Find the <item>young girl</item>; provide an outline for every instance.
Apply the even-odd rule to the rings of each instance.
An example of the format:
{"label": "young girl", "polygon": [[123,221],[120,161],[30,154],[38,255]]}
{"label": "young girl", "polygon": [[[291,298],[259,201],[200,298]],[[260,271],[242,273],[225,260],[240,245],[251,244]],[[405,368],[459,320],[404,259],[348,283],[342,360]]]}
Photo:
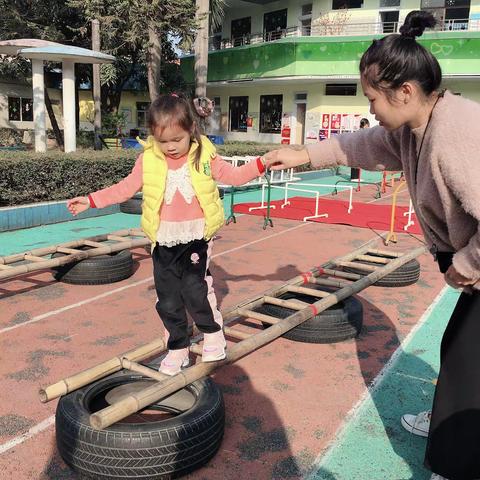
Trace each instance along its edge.
{"label": "young girl", "polygon": [[127,200],[140,190],[143,191],[141,226],[154,246],[152,254],[155,285],[158,299],[156,309],[164,324],[168,341],[168,353],[161,363],[160,371],[168,375],[174,375],[189,364],[189,342],[186,310],[190,313],[198,328],[204,335],[202,360],[206,362],[224,359],[226,344],[222,329],[223,322],[212,286],[212,278],[208,269],[211,256],[212,238],[224,223],[224,212],[216,182],[239,186],[263,174],[265,168],[261,159],[236,168],[216,155],[215,148],[207,138],[199,134],[190,105],[185,99],[172,95],[158,97],[151,105],[148,116],[148,123],[151,134],[144,145],[144,152],[139,156],[131,173],[119,183],[84,197],[77,197],[68,201],[67,206],[74,216],[90,207],[101,208]]}
{"label": "young girl", "polygon": [[362,90],[370,103],[370,112],[380,122],[379,126],[344,135],[309,146],[301,152],[285,149],[269,152],[265,157],[272,169],[290,168],[309,162],[317,169],[335,165],[346,165],[368,169],[403,170],[415,210],[426,241],[435,257],[447,283],[456,288],[463,290],[443,337],[441,347],[441,362],[431,418],[423,412],[418,420],[429,424],[422,432],[429,430],[425,465],[433,471],[432,479],[471,480],[480,478],[480,244],[480,176],[479,172],[480,104],[440,90],[442,78],[440,65],[434,56],[415,40],[426,28],[436,25],[433,16],[424,10],[408,13],[400,32],[374,41],[363,55],[360,64]]}

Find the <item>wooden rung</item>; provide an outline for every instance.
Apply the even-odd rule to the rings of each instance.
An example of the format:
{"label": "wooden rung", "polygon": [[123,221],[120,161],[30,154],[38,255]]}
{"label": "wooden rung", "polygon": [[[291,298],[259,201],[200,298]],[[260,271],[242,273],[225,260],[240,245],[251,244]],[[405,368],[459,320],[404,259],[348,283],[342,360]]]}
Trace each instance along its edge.
{"label": "wooden rung", "polygon": [[192,352],[198,355],[202,355],[203,349],[200,345],[196,344],[191,344],[189,348],[191,352]]}
{"label": "wooden rung", "polygon": [[339,270],[328,269],[324,269],[324,273],[329,276],[331,277],[335,277],[352,280],[357,280],[363,277],[359,275],[354,273],[346,272]]}
{"label": "wooden rung", "polygon": [[60,253],[71,254],[81,253],[82,252],[81,250],[64,247],[58,246],[56,250]]}
{"label": "wooden rung", "polygon": [[25,254],[24,257],[24,259],[29,261],[36,262],[43,262],[47,260],[45,258],[32,255]]}
{"label": "wooden rung", "polygon": [[125,237],[114,235],[107,235],[107,240],[112,240],[122,242],[126,242],[124,241],[129,240]]}
{"label": "wooden rung", "polygon": [[367,261],[370,262],[385,265],[392,261],[392,259],[383,257],[367,255],[360,255],[356,257],[355,256],[355,260]]}
{"label": "wooden rung", "polygon": [[231,337],[242,340],[246,339],[252,336],[252,334],[247,333],[234,328],[228,327],[224,327],[224,330],[225,334]]}
{"label": "wooden rung", "polygon": [[105,244],[98,242],[88,240],[84,240],[84,245],[97,248],[98,247],[104,247],[105,245]]}
{"label": "wooden rung", "polygon": [[129,360],[123,357],[121,360],[122,367],[132,371],[134,371],[148,377],[158,381],[163,381],[170,377],[158,371],[140,364],[136,362]]}
{"label": "wooden rung", "polygon": [[334,280],[318,278],[311,278],[310,280],[309,278],[309,283],[313,283],[318,285],[327,286],[337,287],[342,288],[346,286],[351,285],[351,283],[338,280]]}
{"label": "wooden rung", "polygon": [[264,296],[264,302],[267,303],[280,306],[294,310],[302,310],[310,304],[303,302],[299,300],[286,300],[280,299],[276,297]]}
{"label": "wooden rung", "polygon": [[312,296],[322,298],[328,296],[330,293],[319,290],[317,290],[312,288],[302,287],[293,285],[289,285],[286,290],[290,292],[298,293]]}
{"label": "wooden rung", "polygon": [[257,320],[270,324],[274,324],[279,322],[280,320],[278,318],[263,314],[251,310],[240,308],[242,309],[238,309],[238,314],[243,316],[247,318],[251,318]]}
{"label": "wooden rung", "polygon": [[373,272],[377,270],[377,269],[382,267],[377,267],[369,265],[361,264],[363,263],[355,262],[340,261],[339,260],[338,265],[346,267],[354,268],[358,270],[361,270],[367,272]]}
{"label": "wooden rung", "polygon": [[6,270],[12,268],[12,266],[8,265],[0,264],[0,270]]}
{"label": "wooden rung", "polygon": [[402,256],[404,254],[400,252],[397,252],[389,251],[374,249],[369,249],[367,253],[370,253],[387,257],[394,258],[398,258]]}

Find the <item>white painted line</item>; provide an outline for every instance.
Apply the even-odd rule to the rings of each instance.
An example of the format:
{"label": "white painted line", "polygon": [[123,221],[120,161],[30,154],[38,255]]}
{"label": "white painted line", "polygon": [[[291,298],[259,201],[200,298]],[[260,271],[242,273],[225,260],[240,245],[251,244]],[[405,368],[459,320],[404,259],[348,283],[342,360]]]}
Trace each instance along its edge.
{"label": "white painted line", "polygon": [[253,241],[240,246],[212,255],[212,258],[214,258],[239,250],[243,248],[260,242],[268,239],[273,238],[296,229],[301,228],[304,226],[308,225],[308,223],[303,223],[287,229],[259,239]]}
{"label": "white painted line", "polygon": [[447,284],[439,293],[423,314],[418,322],[395,351],[388,361],[363,394],[359,400],[350,411],[346,414],[345,419],[328,445],[317,458],[312,466],[312,473],[305,478],[305,480],[314,480],[317,473],[328,460],[338,445],[341,445],[343,437],[346,435],[349,424],[359,415],[365,405],[367,400],[377,391],[392,368],[395,366],[404,350],[412,340],[414,336],[420,328],[426,321],[434,309],[449,289]]}
{"label": "white painted line", "polygon": [[151,281],[153,277],[148,278],[113,290],[112,290],[79,302],[74,304],[68,305],[59,309],[48,312],[34,317],[28,321],[4,328],[0,330],[0,334],[34,323],[49,317],[81,306],[103,298],[107,297],[111,295],[125,290]]}
{"label": "white painted line", "polygon": [[0,455],[31,438],[52,426],[55,422],[55,417],[53,414],[52,416],[31,428],[23,434],[1,445],[0,446]]}
{"label": "white painted line", "polygon": [[[38,322],[47,318],[84,305],[109,296],[134,287],[153,281],[153,276],[146,278],[146,279],[105,292],[101,294],[79,302],[74,304],[68,305],[59,309],[55,310],[36,316],[29,320],[12,326],[0,329],[0,334],[6,333],[21,327]],[[272,238],[302,227],[308,224],[302,224],[289,228],[247,243],[237,247],[212,255],[212,258],[216,258],[255,244]]]}

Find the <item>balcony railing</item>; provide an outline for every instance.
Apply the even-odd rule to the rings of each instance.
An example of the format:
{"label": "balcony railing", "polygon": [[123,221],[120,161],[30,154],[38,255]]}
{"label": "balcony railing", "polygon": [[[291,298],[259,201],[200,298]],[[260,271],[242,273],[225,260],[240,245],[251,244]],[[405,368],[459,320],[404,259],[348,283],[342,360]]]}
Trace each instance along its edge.
{"label": "balcony railing", "polygon": [[[399,32],[400,22],[380,22],[378,23],[357,23],[329,24],[315,25],[311,27],[290,27],[269,32],[250,34],[224,39],[217,36],[210,39],[210,50],[217,50],[269,42],[289,37],[316,36],[350,36],[376,34],[386,34]],[[480,31],[480,20],[462,19],[454,19],[450,20],[446,20],[441,24],[436,26],[435,31]]]}

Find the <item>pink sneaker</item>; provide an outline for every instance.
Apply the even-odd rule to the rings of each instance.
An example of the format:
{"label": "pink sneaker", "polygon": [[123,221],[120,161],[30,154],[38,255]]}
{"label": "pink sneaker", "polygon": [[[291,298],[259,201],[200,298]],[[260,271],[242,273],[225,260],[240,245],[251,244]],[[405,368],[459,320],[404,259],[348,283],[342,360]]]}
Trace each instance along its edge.
{"label": "pink sneaker", "polygon": [[184,348],[182,349],[174,350],[170,350],[162,361],[160,365],[159,371],[167,375],[172,376],[178,374],[182,368],[189,366],[189,348]]}
{"label": "pink sneaker", "polygon": [[202,356],[202,362],[209,362],[218,361],[227,357],[225,351],[226,347],[226,343],[223,331],[222,330],[212,333],[205,333],[204,336]]}

